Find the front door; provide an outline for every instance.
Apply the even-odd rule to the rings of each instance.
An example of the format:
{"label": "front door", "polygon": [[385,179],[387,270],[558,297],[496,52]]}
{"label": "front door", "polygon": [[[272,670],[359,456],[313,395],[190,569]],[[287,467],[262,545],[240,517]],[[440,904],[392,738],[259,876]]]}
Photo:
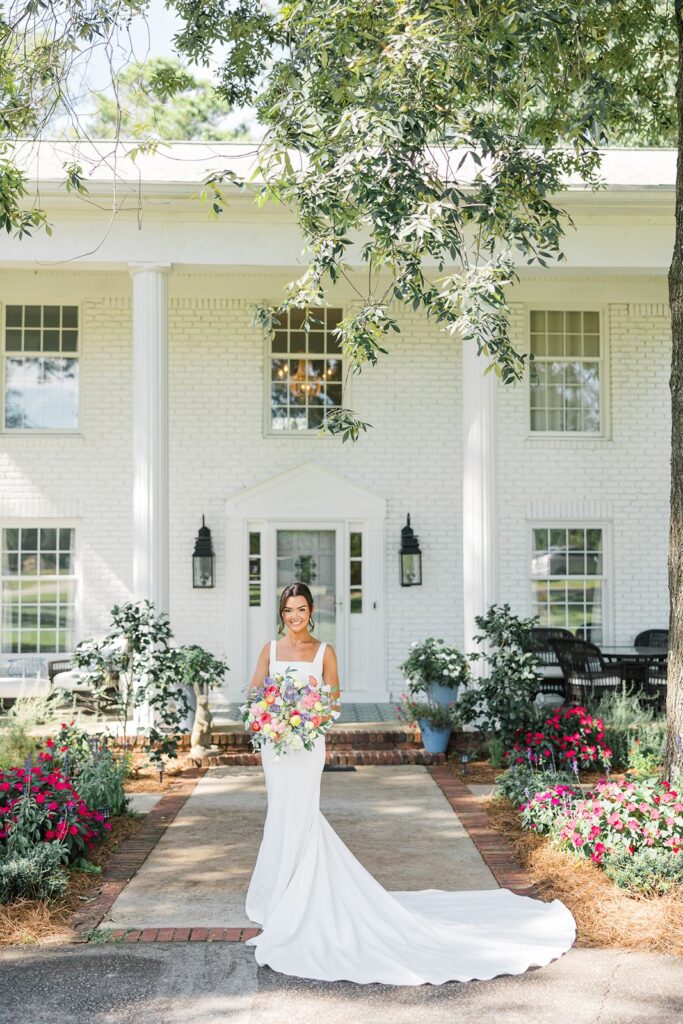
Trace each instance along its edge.
{"label": "front door", "polygon": [[380,602],[383,554],[382,536],[363,523],[324,521],[310,523],[274,521],[248,524],[249,584],[247,592],[247,645],[249,666],[254,664],[265,638],[277,637],[279,597],[284,587],[294,582],[303,582],[310,588],[314,603],[315,637],[334,646],[338,662],[342,693],[355,700],[386,700]]}
{"label": "front door", "polygon": [[305,583],[311,591],[314,602],[315,635],[320,640],[337,646],[337,622],[342,610],[341,599],[338,593],[337,550],[337,529],[295,529],[277,528],[276,533],[276,582],[273,606],[277,615],[280,594],[284,587],[294,582]]}

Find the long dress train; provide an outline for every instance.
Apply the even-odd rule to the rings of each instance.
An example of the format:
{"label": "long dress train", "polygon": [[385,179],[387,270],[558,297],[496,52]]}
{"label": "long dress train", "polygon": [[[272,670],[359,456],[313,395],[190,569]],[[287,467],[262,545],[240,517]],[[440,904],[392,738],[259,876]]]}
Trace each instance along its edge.
{"label": "long dress train", "polygon": [[[319,809],[321,775],[325,759],[325,737],[317,737],[313,751],[292,751],[275,760],[270,741],[261,749],[268,804],[263,836],[246,900],[247,917],[263,927],[261,933],[246,943],[255,947],[256,962],[288,975],[317,980],[406,985],[489,979],[502,974],[520,974],[532,966],[544,966],[567,951],[575,940],[575,920],[560,900],[546,903],[505,890],[451,892],[438,890],[388,891],[368,872],[338,836]],[[276,662],[274,641],[271,645],[270,673],[291,667],[320,679],[325,645],[321,644],[313,662]]]}

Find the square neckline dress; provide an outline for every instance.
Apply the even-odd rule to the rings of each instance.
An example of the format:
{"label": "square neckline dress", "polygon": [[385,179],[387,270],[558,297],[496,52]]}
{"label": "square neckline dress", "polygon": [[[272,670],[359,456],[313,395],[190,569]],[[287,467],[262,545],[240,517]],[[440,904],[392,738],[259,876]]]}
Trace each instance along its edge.
{"label": "square neckline dress", "polygon": [[[400,985],[440,984],[449,981],[487,980],[497,976],[521,974],[532,966],[544,966],[567,951],[575,940],[575,922],[568,908],[558,900],[547,903],[503,889],[452,892],[440,890],[387,891],[350,851],[320,811],[320,786],[325,757],[325,736],[318,736],[312,750],[290,751],[276,759],[269,739],[261,749],[268,804],[262,840],[246,898],[246,915],[263,930],[245,944],[255,947],[256,963],[287,975],[315,980]],[[277,660],[275,641],[271,643],[269,674],[292,667],[321,680],[325,643],[321,644],[312,663]],[[406,852],[409,856],[409,833],[406,829]]]}

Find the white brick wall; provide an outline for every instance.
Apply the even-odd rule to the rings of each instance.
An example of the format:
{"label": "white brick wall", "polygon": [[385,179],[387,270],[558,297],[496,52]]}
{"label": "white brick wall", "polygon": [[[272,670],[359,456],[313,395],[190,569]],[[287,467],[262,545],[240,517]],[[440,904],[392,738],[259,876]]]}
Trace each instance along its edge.
{"label": "white brick wall", "polygon": [[[194,300],[178,299],[171,302],[170,324],[171,520],[171,565],[172,623],[182,642],[196,641],[223,653],[226,617],[224,585],[224,501],[226,496],[309,459],[388,499],[386,568],[387,626],[387,662],[391,687],[395,689],[402,683],[397,669],[411,640],[433,634],[461,642],[462,603],[458,583],[461,573],[459,354],[453,341],[415,316],[403,316],[403,334],[391,342],[391,354],[375,370],[369,368],[352,380],[353,408],[374,426],[355,446],[335,439],[312,437],[267,437],[263,432],[264,352],[261,335],[252,328],[249,303],[236,299]],[[211,593],[192,591],[189,556],[203,512],[212,530],[218,570],[217,588]],[[398,578],[400,530],[409,511],[423,550],[424,586],[401,589]]]}
{"label": "white brick wall", "polygon": [[[396,691],[402,683],[397,668],[411,640],[434,634],[462,644],[461,359],[458,343],[415,315],[402,314],[403,334],[391,341],[391,354],[352,380],[351,405],[375,426],[356,446],[332,439],[268,437],[263,433],[264,359],[262,337],[251,328],[250,300],[228,297],[218,275],[209,280],[175,273],[171,276],[170,361],[171,621],[179,642],[198,642],[231,661],[226,645],[225,546],[224,502],[228,495],[305,460],[312,460],[387,498],[387,663],[390,686]],[[669,423],[668,402],[669,327],[665,306],[648,300],[649,291],[634,279],[627,285],[633,304],[607,282],[599,290],[608,311],[611,436],[597,441],[529,439],[526,387],[501,389],[499,417],[500,596],[520,612],[529,612],[528,518],[597,519],[610,523],[613,549],[609,582],[615,642],[629,641],[638,629],[667,622],[666,567]],[[57,294],[82,303],[81,437],[0,436],[0,520],[64,518],[77,524],[82,572],[81,636],[105,630],[112,604],[128,598],[132,581],[131,283],[126,275],[75,275],[58,278],[39,278],[18,274],[0,289],[1,301],[54,301]],[[191,589],[191,553],[203,512],[211,528],[217,557],[217,587],[208,593]],[[423,551],[424,587],[401,589],[398,578],[398,546],[406,512],[410,512]],[[515,304],[513,329],[516,343],[525,346],[525,306]],[[532,290],[534,303],[541,306],[550,289],[540,282]],[[279,295],[279,282],[263,280],[263,294]],[[26,279],[25,300],[13,284]]]}
{"label": "white brick wall", "polygon": [[[607,542],[612,546],[607,559],[608,635],[613,643],[630,643],[640,629],[668,625],[667,564],[670,421],[668,382],[670,358],[670,324],[664,303],[607,302],[593,306],[605,310],[608,347],[609,432],[605,440],[530,438],[527,384],[500,389],[499,450],[500,594],[519,612],[530,613],[529,548],[530,521],[593,521],[607,524]],[[516,345],[527,351],[526,306],[518,302],[513,309],[513,332]],[[538,284],[535,297],[528,304],[541,309],[550,290]],[[569,294],[564,308],[576,308]]]}

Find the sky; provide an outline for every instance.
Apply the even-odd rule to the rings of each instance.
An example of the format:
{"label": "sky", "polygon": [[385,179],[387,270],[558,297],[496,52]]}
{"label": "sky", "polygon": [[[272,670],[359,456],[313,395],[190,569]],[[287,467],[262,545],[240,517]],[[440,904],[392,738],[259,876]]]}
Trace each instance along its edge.
{"label": "sky", "polygon": [[[82,57],[71,80],[71,86],[78,96],[76,105],[80,115],[87,114],[92,108],[92,92],[111,92],[111,67],[121,71],[131,60],[142,62],[151,57],[165,56],[170,57],[174,55],[172,37],[183,24],[175,13],[165,8],[164,0],[151,0],[146,17],[138,16],[133,19],[129,29],[119,30],[112,42],[110,54],[103,45],[98,45]],[[237,110],[226,121],[227,126],[247,122],[252,136],[260,134],[251,111]],[[212,80],[212,68],[185,64],[188,70],[199,78]],[[218,54],[214,60],[214,67],[219,59]]]}

